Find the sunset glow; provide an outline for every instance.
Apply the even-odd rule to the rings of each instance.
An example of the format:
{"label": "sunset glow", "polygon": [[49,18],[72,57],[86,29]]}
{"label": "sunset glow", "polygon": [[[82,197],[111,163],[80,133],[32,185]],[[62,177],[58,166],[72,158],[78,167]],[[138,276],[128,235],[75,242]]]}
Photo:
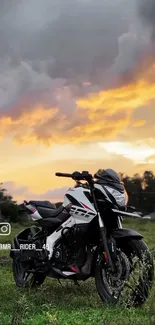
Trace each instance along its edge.
{"label": "sunset glow", "polygon": [[[155,80],[154,76],[155,66],[155,56],[151,33],[141,22],[136,15],[135,7],[128,0],[124,1],[119,0],[115,3],[97,0],[94,7],[93,1],[75,1],[75,5],[62,2],[51,8],[52,15],[48,16],[48,10],[44,12],[42,3],[38,0],[38,13],[34,10],[32,2],[17,4],[14,11],[12,7],[3,15],[7,37],[3,38],[1,34],[0,65],[0,143],[1,157],[0,180],[18,202],[25,198],[36,198],[54,200],[62,200],[67,187],[73,185],[73,181],[54,177],[57,171],[68,172],[88,170],[94,174],[98,168],[112,168],[117,171],[132,175],[137,172],[141,173],[146,169],[155,171]],[[3,32],[3,23],[1,18],[0,25]]]}

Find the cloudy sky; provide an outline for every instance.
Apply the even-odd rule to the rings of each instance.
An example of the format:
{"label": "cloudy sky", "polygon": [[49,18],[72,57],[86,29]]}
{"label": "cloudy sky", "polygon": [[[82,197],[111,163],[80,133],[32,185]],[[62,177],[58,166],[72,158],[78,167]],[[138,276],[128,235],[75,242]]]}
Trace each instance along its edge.
{"label": "cloudy sky", "polygon": [[55,201],[62,199],[66,190],[73,182],[67,179],[55,178],[55,171],[69,172],[87,170],[94,172],[99,168],[111,168],[131,175],[137,172],[141,173],[146,169],[155,171],[155,63],[154,59],[155,49],[155,4],[153,0],[32,0],[0,0],[0,150],[1,154],[0,165],[0,179],[11,194],[18,200],[33,198],[49,199]]}

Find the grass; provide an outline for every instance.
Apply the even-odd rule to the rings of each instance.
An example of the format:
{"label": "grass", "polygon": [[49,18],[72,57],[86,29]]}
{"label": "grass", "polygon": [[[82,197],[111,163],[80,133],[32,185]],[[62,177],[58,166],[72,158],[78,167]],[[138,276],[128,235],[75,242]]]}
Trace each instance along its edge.
{"label": "grass", "polygon": [[[54,279],[46,279],[42,287],[35,289],[20,289],[15,286],[13,279],[11,267],[11,261],[8,256],[8,251],[4,250],[0,252],[0,325],[127,325],[131,324],[136,325],[155,325],[155,285],[150,296],[150,297],[143,307],[135,309],[134,308],[128,309],[121,307],[113,307],[104,305],[98,296],[93,279],[80,283],[80,287],[76,286],[70,281],[62,281],[62,286]],[[152,250],[155,246],[154,236],[155,232],[155,222],[150,221],[128,220],[124,223],[124,227],[128,227],[139,231],[144,237],[146,242]],[[1,236],[0,241],[2,243],[10,243],[13,236],[25,227],[24,226],[14,225],[10,236]]]}

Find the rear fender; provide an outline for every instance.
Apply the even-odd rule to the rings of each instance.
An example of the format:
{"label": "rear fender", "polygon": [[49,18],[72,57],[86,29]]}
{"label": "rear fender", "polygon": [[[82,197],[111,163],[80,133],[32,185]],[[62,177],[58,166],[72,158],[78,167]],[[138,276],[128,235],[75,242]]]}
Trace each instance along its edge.
{"label": "rear fender", "polygon": [[116,229],[112,231],[111,235],[117,240],[118,239],[126,239],[130,238],[137,239],[142,239],[143,237],[142,235],[135,231],[131,229],[125,228],[119,228],[121,229]]}

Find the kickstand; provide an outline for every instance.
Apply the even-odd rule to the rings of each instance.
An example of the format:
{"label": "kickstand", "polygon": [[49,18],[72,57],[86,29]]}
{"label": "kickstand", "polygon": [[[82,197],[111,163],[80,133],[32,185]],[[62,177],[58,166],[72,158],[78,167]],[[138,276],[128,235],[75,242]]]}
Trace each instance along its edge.
{"label": "kickstand", "polygon": [[78,286],[80,286],[80,285],[77,280],[74,280],[74,284]]}

